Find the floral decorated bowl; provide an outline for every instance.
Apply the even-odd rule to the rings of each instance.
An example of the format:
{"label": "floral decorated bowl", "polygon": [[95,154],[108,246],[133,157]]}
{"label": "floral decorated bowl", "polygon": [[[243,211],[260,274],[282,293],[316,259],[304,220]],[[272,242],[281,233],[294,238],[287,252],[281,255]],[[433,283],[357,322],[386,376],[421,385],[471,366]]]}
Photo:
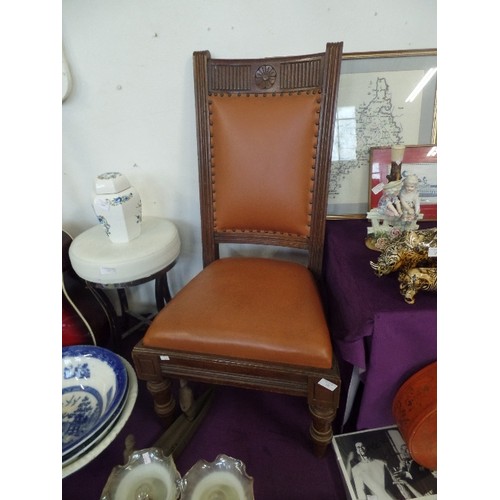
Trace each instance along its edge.
{"label": "floral decorated bowl", "polygon": [[247,475],[244,463],[226,455],[222,454],[217,456],[213,462],[209,463],[204,460],[199,460],[184,476],[181,482],[182,495],[181,500],[254,500],[253,485],[253,478]]}
{"label": "floral decorated bowl", "polygon": [[160,448],[154,447],[135,451],[131,454],[127,464],[114,467],[107,481],[101,496],[100,500],[177,500],[180,495],[180,485],[181,477],[170,454],[167,458]]}
{"label": "floral decorated bowl", "polygon": [[95,438],[96,433],[101,431],[109,420],[115,416],[127,392],[128,378],[126,367],[120,357],[111,351],[101,347],[85,345],[67,346],[62,349],[62,450],[63,460],[74,450],[78,448],[88,440]]}

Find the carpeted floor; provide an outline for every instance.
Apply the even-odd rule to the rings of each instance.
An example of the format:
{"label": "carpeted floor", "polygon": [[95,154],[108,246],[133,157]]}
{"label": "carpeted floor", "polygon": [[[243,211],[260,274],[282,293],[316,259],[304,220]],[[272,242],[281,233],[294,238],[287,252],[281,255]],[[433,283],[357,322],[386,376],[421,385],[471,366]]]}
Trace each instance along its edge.
{"label": "carpeted floor", "polygon": [[[216,389],[208,412],[191,440],[175,461],[180,474],[184,475],[200,458],[212,462],[218,454],[224,454],[242,460],[246,466],[247,473],[254,478],[254,492],[256,500],[346,500],[346,495],[333,451],[331,447],[324,458],[316,458],[311,451],[308,432],[310,422],[306,401],[300,398],[246,390],[220,387]],[[133,433],[135,440],[135,449],[144,449],[152,446],[165,430],[154,413],[151,398],[143,382],[139,380],[139,393],[133,412],[125,426],[108,448],[83,468],[62,480],[62,500],[98,500],[108,477],[115,465],[123,464],[123,454],[126,436]],[[125,339],[117,351],[130,361],[131,348],[142,334],[136,334]]]}

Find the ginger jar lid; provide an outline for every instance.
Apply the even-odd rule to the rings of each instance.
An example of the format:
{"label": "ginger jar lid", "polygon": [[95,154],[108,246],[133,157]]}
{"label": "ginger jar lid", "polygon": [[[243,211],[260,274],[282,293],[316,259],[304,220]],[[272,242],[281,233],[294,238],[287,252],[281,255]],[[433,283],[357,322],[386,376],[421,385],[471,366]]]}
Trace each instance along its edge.
{"label": "ginger jar lid", "polygon": [[107,172],[98,175],[95,180],[95,188],[96,194],[111,194],[120,192],[126,189],[131,187],[130,183],[126,176],[118,172]]}

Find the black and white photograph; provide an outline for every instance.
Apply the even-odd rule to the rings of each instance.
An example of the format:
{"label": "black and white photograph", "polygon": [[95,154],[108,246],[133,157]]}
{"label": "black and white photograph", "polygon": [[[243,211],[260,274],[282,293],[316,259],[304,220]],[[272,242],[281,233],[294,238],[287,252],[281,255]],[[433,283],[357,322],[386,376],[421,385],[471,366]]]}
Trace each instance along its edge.
{"label": "black and white photograph", "polygon": [[425,468],[413,460],[405,442],[396,426],[381,428],[333,436],[333,444],[341,471],[350,500],[381,500],[428,499],[433,498],[437,499],[437,472]]}

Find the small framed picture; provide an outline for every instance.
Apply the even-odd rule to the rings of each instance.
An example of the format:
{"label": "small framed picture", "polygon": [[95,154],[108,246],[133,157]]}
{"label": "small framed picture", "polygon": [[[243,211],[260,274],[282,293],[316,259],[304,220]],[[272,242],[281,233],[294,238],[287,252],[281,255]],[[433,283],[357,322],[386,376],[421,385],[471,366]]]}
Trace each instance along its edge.
{"label": "small framed picture", "polygon": [[[401,163],[397,166],[400,170],[399,174],[402,182],[403,190],[406,183],[413,179],[418,197],[423,221],[437,221],[437,145],[411,145],[402,147],[401,151]],[[378,208],[384,189],[394,172],[391,173],[393,152],[391,147],[374,147],[370,149],[369,170],[369,209]]]}
{"label": "small framed picture", "polygon": [[384,500],[427,499],[437,499],[437,473],[421,466],[412,459],[405,442],[396,425],[387,427],[337,435],[333,437],[333,446],[349,500],[372,499]]}

